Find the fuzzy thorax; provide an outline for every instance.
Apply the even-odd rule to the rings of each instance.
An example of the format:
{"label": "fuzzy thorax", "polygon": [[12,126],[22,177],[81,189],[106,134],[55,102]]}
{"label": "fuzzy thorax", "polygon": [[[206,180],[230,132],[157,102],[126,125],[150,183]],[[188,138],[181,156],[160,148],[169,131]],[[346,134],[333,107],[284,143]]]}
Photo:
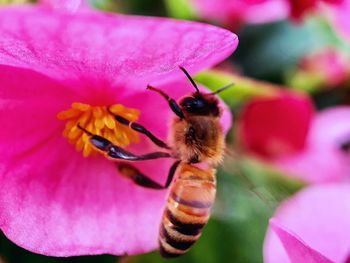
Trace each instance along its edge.
{"label": "fuzzy thorax", "polygon": [[172,139],[171,144],[173,147],[175,156],[180,157],[182,161],[189,163],[204,162],[216,166],[222,161],[225,146],[223,132],[220,124],[219,117],[205,116],[191,116],[184,121],[179,119],[175,119],[172,125],[172,133],[170,137]]}

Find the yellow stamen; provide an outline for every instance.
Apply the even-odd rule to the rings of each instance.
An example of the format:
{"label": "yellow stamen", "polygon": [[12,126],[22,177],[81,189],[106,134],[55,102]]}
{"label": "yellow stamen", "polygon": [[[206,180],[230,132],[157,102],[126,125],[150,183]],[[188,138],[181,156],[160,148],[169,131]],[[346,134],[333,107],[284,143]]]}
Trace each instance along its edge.
{"label": "yellow stamen", "polygon": [[135,143],[139,142],[139,136],[137,132],[128,127],[121,124],[114,119],[110,112],[117,114],[127,119],[132,122],[136,121],[138,118],[140,113],[137,109],[128,108],[120,104],[116,104],[109,107],[109,113],[106,106],[92,106],[87,104],[75,102],[72,105],[70,109],[58,113],[57,118],[66,122],[65,128],[62,135],[67,138],[70,143],[75,144],[77,151],[82,151],[84,157],[86,157],[97,152],[93,147],[89,141],[89,136],[80,129],[78,128],[78,124],[83,127],[88,131],[94,134],[102,136],[109,140],[114,144],[121,147],[125,147],[131,143]]}

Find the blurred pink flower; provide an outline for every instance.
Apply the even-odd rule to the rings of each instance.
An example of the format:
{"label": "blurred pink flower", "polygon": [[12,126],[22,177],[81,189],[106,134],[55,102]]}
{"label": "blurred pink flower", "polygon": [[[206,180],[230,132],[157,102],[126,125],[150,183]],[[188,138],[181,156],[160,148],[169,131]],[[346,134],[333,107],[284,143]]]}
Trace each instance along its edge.
{"label": "blurred pink flower", "polygon": [[[87,110],[98,120],[103,106],[120,103],[115,109],[135,120],[140,112],[139,121],[161,138],[167,138],[167,122],[173,115],[163,98],[144,89],[148,83],[164,89],[176,99],[192,91],[191,84],[178,80],[184,78],[177,66],[182,65],[192,73],[212,65],[226,58],[237,46],[237,37],[228,31],[204,24],[160,18],[137,17],[89,12],[79,12],[73,15],[30,6],[18,8],[3,8],[0,12],[0,118],[2,125],[0,132],[0,145],[2,152],[0,159],[0,228],[10,240],[31,251],[47,255],[63,256],[107,253],[120,255],[139,253],[156,249],[158,228],[165,199],[165,191],[154,191],[137,186],[119,174],[114,163],[97,154],[90,154],[87,159],[69,143],[66,137],[87,155],[91,152],[83,136],[75,131],[76,126],[58,119],[69,116],[74,117],[77,112]],[[161,184],[166,178],[171,160],[137,162],[134,164]],[[137,153],[147,153],[158,148],[140,135],[140,143],[131,145],[129,149]],[[137,141],[137,135],[121,128],[119,142],[125,145]],[[103,122],[90,123],[91,127],[103,126],[114,127],[106,116]],[[225,130],[230,124],[229,113],[225,110],[223,118]],[[75,102],[73,109],[63,114]]]}
{"label": "blurred pink flower", "polygon": [[88,6],[87,0],[39,0],[39,3],[46,7],[54,9],[57,11],[64,11],[73,13],[81,9],[87,8]]}
{"label": "blurred pink flower", "polygon": [[315,115],[310,128],[304,149],[294,154],[279,157],[274,159],[274,163],[284,171],[290,174],[305,180],[311,183],[318,183],[344,181],[350,180],[350,155],[348,147],[350,147],[350,107],[343,106],[339,106],[322,111]]}
{"label": "blurred pink flower", "polygon": [[307,89],[333,88],[341,85],[346,82],[349,78],[350,74],[350,67],[349,56],[337,49],[333,48],[326,48],[307,55],[302,58],[299,63],[298,68],[289,78],[291,79],[291,84],[298,88]]}
{"label": "blurred pink flower", "polygon": [[283,19],[288,16],[288,6],[285,0],[237,0],[233,1],[227,0],[190,0],[193,5],[201,17],[217,22],[231,28],[235,28],[241,24],[255,24],[271,22]]}
{"label": "blurred pink flower", "polygon": [[289,175],[297,177],[311,183],[318,183],[348,180],[350,172],[349,153],[346,148],[348,143],[350,143],[350,107],[336,107],[313,115],[313,108],[311,100],[305,96],[293,95],[289,94],[274,98],[269,98],[257,99],[247,104],[242,112],[240,120],[240,134],[243,147],[251,153],[256,155],[273,164]]}
{"label": "blurred pink flower", "polygon": [[290,8],[290,17],[297,21],[302,19],[305,16],[310,13],[317,13],[323,16],[330,16],[332,24],[337,31],[350,42],[350,22],[349,18],[350,10],[350,0],[288,0]]}
{"label": "blurred pink flower", "polygon": [[311,263],[348,262],[350,250],[350,210],[350,184],[330,184],[328,185],[316,186],[308,187],[286,201],[282,203],[275,214],[274,218],[270,220],[270,226],[267,232],[264,244],[264,262],[269,263],[276,263],[285,262],[297,263],[306,262]]}
{"label": "blurred pink flower", "polygon": [[323,7],[326,6],[330,9],[336,9],[339,16],[336,19],[344,30],[349,33],[349,20],[347,19],[349,12],[350,0],[234,0],[189,0],[200,17],[222,24],[231,29],[235,29],[242,24],[256,24],[272,22],[288,18],[288,17],[296,21],[300,20],[306,15],[313,12],[324,13]]}
{"label": "blurred pink flower", "polygon": [[243,146],[251,153],[256,154],[264,158],[274,158],[278,156],[290,155],[304,148],[306,138],[314,111],[312,102],[307,96],[286,92],[282,92],[274,97],[254,99],[245,106],[241,113],[240,132]]}
{"label": "blurred pink flower", "polygon": [[334,27],[342,37],[348,41],[350,44],[350,21],[349,17],[350,11],[350,0],[344,0],[341,4],[330,10],[330,14]]}
{"label": "blurred pink flower", "polygon": [[334,87],[339,85],[346,81],[348,77],[350,67],[349,58],[336,49],[328,48],[329,49],[324,49],[309,55],[303,57],[300,63],[300,70],[307,74],[319,76],[322,80],[323,84],[328,87]]}

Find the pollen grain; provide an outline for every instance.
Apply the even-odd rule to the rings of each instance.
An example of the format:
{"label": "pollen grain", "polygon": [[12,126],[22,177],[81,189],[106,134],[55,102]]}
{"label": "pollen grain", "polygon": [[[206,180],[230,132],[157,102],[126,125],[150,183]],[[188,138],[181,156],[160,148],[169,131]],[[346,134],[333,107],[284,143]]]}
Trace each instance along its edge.
{"label": "pollen grain", "polygon": [[92,106],[88,104],[77,102],[73,102],[70,109],[62,111],[57,114],[59,120],[67,121],[63,132],[63,136],[66,137],[71,144],[75,144],[77,151],[82,151],[84,157],[97,153],[97,152],[90,143],[88,135],[78,128],[78,124],[83,127],[88,131],[94,134],[102,136],[109,140],[114,144],[121,147],[125,147],[131,143],[135,143],[139,142],[139,138],[138,133],[128,127],[121,124],[116,121],[111,114],[112,113],[117,114],[133,122],[137,120],[140,113],[138,109],[128,108],[120,104],[116,104],[108,107],[106,106]]}

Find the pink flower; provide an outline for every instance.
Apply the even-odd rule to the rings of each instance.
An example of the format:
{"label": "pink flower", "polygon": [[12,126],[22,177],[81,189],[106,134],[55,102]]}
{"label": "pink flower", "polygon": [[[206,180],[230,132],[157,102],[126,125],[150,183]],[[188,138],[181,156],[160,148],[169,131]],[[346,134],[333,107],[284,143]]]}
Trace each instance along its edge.
{"label": "pink flower", "polygon": [[254,24],[259,23],[266,23],[286,18],[288,14],[288,6],[286,2],[281,0],[237,0],[233,1],[227,0],[191,0],[191,2],[201,17],[218,22],[232,28],[241,24],[252,23]]}
{"label": "pink flower", "polygon": [[348,18],[350,13],[350,0],[288,0],[290,8],[290,17],[296,21],[300,20],[308,14],[312,13],[316,13],[320,14],[324,16],[330,16],[331,21],[334,27],[340,34],[342,36],[350,42],[350,22]]}
{"label": "pink flower", "polygon": [[39,3],[46,7],[54,9],[57,11],[64,11],[73,13],[80,9],[83,9],[88,7],[88,5],[87,0],[39,0]]}
{"label": "pink flower", "polygon": [[348,58],[335,49],[326,49],[307,57],[306,56],[302,62],[303,64],[302,66],[311,73],[323,75],[325,80],[325,84],[328,86],[333,87],[341,84],[347,80],[350,67],[350,63],[348,62]]}
{"label": "pink flower", "polygon": [[307,96],[300,95],[292,93],[282,92],[274,97],[254,99],[245,106],[241,114],[240,131],[243,146],[251,153],[256,154],[264,158],[273,158],[277,156],[289,155],[303,149],[313,114],[313,104]]}
{"label": "pink flower", "polygon": [[341,36],[343,36],[350,44],[350,22],[349,18],[350,10],[350,0],[344,0],[341,4],[330,10],[331,15],[331,19],[333,23],[335,28]]}
{"label": "pink flower", "polygon": [[299,67],[295,73],[291,77],[291,86],[292,86],[306,90],[318,89],[323,88],[332,88],[337,87],[345,83],[349,77],[350,69],[349,57],[342,52],[334,48],[326,48],[305,56],[301,59],[299,63]]}
{"label": "pink flower", "polygon": [[[204,24],[160,18],[137,17],[99,13],[91,11],[77,13],[73,15],[32,7],[0,9],[0,118],[2,125],[0,132],[0,145],[2,152],[0,159],[0,227],[7,237],[17,244],[36,253],[59,256],[108,253],[120,255],[125,253],[132,254],[153,250],[157,245],[158,226],[164,205],[166,191],[155,191],[137,186],[129,179],[121,177],[114,163],[91,150],[87,136],[77,129],[77,123],[102,134],[124,147],[132,143],[128,149],[139,155],[160,149],[146,138],[114,122],[106,111],[106,106],[116,104],[110,110],[142,124],[160,138],[165,139],[168,132],[168,122],[174,116],[163,97],[146,90],[147,83],[160,88],[176,99],[194,90],[178,68],[180,64],[192,73],[215,64],[225,58],[237,47],[237,37],[228,31]],[[164,183],[171,161],[167,159],[134,163],[140,170],[159,183]],[[230,124],[228,111],[225,111],[223,119],[226,130]]]}
{"label": "pink flower", "polygon": [[294,154],[287,156],[282,156],[274,160],[275,164],[284,171],[307,181],[311,183],[319,183],[343,181],[350,179],[350,168],[348,144],[350,144],[350,107],[343,106],[343,107],[338,106],[321,112],[316,115],[313,120],[308,134],[306,146],[300,151]]}
{"label": "pink flower", "polygon": [[307,97],[292,95],[275,98],[256,100],[250,103],[244,108],[241,116],[240,131],[243,147],[252,153],[275,165],[288,175],[297,177],[311,183],[319,183],[348,180],[350,169],[349,156],[346,147],[350,140],[350,107],[336,107],[317,114],[313,118],[313,110],[312,103]]}
{"label": "pink flower", "polygon": [[233,1],[229,0],[189,0],[200,17],[222,24],[233,29],[242,24],[253,24],[266,23],[288,18],[298,21],[308,14],[314,12],[318,12],[324,14],[324,6],[326,6],[330,9],[336,9],[340,16],[336,18],[341,25],[340,27],[345,28],[348,33],[349,31],[348,21],[347,17],[349,12],[349,0],[237,0]]}
{"label": "pink flower", "polygon": [[346,184],[329,184],[331,185],[315,186],[309,187],[303,190],[293,197],[282,203],[275,214],[274,218],[270,220],[270,226],[267,232],[264,244],[264,262],[268,263],[291,262],[325,263],[334,262],[349,262],[350,248],[350,238],[349,234],[350,228],[350,208],[349,204],[350,196],[350,185]]}

